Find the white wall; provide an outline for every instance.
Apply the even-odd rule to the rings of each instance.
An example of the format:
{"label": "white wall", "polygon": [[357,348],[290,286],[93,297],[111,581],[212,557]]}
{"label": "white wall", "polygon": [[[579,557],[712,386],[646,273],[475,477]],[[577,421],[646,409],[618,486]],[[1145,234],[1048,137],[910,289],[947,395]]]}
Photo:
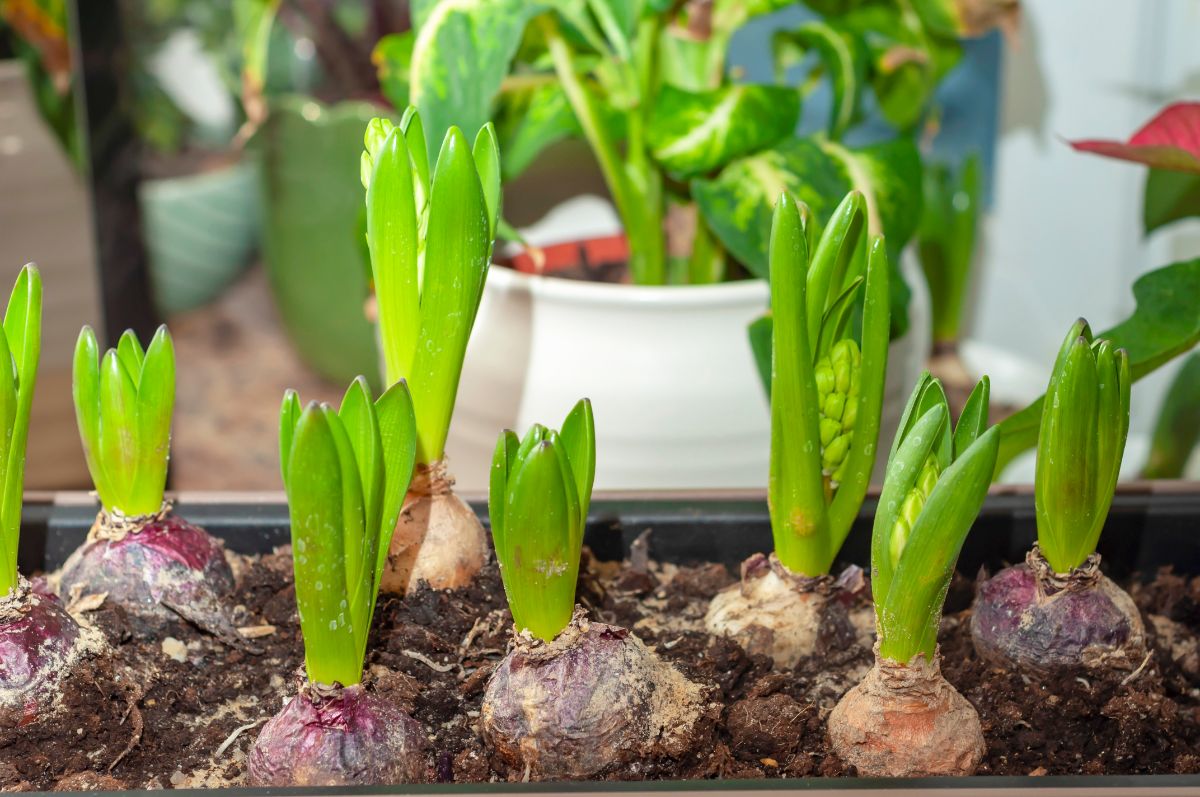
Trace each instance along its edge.
{"label": "white wall", "polygon": [[[1083,315],[1099,330],[1126,318],[1135,304],[1129,287],[1139,274],[1177,260],[1200,256],[1200,222],[1179,223],[1144,240],[1141,231],[1141,206],[1145,167],[1073,152],[1062,139],[1105,138],[1124,140],[1168,101],[1200,96],[1200,4],[1194,0],[1026,0],[1020,41],[1008,45],[1002,95],[1001,129],[996,162],[994,208],[985,223],[970,334],[978,342],[1002,346],[1031,361],[1034,389],[1040,392],[1058,346],[1071,321]],[[1150,431],[1172,367],[1136,385],[1128,463],[1140,468],[1145,441],[1133,439]]]}

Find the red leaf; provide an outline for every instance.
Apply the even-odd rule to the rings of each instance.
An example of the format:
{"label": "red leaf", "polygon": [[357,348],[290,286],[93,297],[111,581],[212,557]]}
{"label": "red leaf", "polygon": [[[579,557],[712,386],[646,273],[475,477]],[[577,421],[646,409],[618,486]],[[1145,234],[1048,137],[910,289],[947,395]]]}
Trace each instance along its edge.
{"label": "red leaf", "polygon": [[1068,142],[1076,150],[1139,163],[1165,170],[1200,173],[1200,103],[1174,103],[1164,109],[1131,137],[1128,143],[1106,140],[1085,140]]}

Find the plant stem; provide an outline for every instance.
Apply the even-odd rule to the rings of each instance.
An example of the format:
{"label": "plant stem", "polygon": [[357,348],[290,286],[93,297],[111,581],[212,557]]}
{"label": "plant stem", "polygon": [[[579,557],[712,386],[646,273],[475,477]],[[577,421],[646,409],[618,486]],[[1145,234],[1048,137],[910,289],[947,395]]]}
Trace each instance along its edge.
{"label": "plant stem", "polygon": [[572,52],[551,15],[543,15],[539,20],[557,74],[584,134],[595,154],[629,239],[631,252],[629,266],[633,282],[640,284],[664,284],[666,279],[666,252],[662,221],[663,213],[661,176],[649,162],[644,145],[644,107],[635,108],[628,116],[629,131],[628,162],[623,161],[616,143],[606,131],[595,101],[574,68]]}

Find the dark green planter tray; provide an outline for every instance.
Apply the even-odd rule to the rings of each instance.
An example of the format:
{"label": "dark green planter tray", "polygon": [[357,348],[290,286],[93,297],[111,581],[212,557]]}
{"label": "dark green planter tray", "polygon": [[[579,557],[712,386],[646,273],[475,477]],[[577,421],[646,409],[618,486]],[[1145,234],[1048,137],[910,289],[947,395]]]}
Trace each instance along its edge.
{"label": "dark green planter tray", "polygon": [[[232,789],[221,792],[230,795],[337,795],[533,793],[617,793],[626,795],[691,792],[729,795],[761,792],[848,795],[880,791],[898,795],[917,795],[929,792],[996,797],[1007,794],[1135,796],[1150,795],[1200,795],[1200,776],[1154,776],[985,777],[899,780],[843,778],[811,780],[602,782],[522,784],[409,785],[330,789]],[[584,541],[600,559],[621,559],[639,534],[651,528],[650,555],[658,560],[684,564],[712,560],[734,566],[752,553],[770,548],[771,537],[765,501],[760,495],[682,495],[596,496]],[[1200,574],[1200,484],[1125,488],[1115,500],[1100,547],[1109,574],[1118,579],[1135,574],[1153,574],[1160,565],[1172,564],[1178,574]],[[231,550],[248,554],[268,551],[289,540],[287,507],[281,502],[254,503],[224,496],[209,498],[185,495],[175,506],[179,513],[223,539]],[[1032,494],[1013,491],[990,496],[962,552],[958,569],[967,574],[1021,560],[1036,536]],[[22,573],[58,567],[85,536],[96,511],[83,503],[31,499],[26,506],[20,558]],[[875,499],[869,497],[843,552],[846,562],[866,562]],[[481,501],[471,503],[486,521],[486,507]]]}

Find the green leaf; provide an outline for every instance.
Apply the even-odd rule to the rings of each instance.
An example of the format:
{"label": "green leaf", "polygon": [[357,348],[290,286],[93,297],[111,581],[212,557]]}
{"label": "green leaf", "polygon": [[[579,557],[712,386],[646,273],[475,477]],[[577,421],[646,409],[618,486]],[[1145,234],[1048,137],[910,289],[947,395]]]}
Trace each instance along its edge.
{"label": "green leaf", "polygon": [[1096,361],[1089,338],[1077,335],[1070,342],[1056,364],[1048,393],[1051,399],[1046,412],[1042,415],[1035,480],[1039,541],[1043,554],[1057,572],[1065,573],[1080,563],[1072,560],[1078,537],[1087,533],[1095,519],[1098,464],[1097,460],[1098,380]]}
{"label": "green leaf", "polygon": [[504,179],[511,180],[523,173],[548,146],[579,133],[579,126],[568,100],[560,85],[552,82],[525,92],[519,97],[505,95],[505,124],[500,127]]}
{"label": "green leaf", "polygon": [[1182,477],[1185,468],[1200,439],[1200,353],[1193,352],[1184,361],[1164,396],[1153,431],[1149,456],[1141,477],[1148,479],[1177,479]]}
{"label": "green leaf", "polygon": [[571,506],[559,450],[551,439],[543,439],[518,455],[509,478],[504,517],[503,550],[497,549],[503,580],[516,627],[547,641],[552,640],[569,622],[573,611],[580,552],[574,543],[582,538],[577,510]]}
{"label": "green leaf", "polygon": [[691,186],[701,212],[724,246],[758,276],[766,276],[770,218],[769,208],[780,193],[787,191],[812,209],[814,218],[822,226],[828,223],[836,208],[853,188],[862,192],[866,201],[869,231],[886,235],[890,255],[899,252],[914,232],[920,211],[920,157],[911,139],[902,139],[853,151],[826,141],[822,146],[809,139],[789,139],[772,148],[729,163],[716,178],[692,180]]}
{"label": "green leaf", "polygon": [[458,128],[450,128],[439,155],[432,185],[421,301],[419,341],[410,379],[416,413],[420,462],[430,462],[442,459],[465,353],[487,272],[491,242],[486,202],[470,148]]}
{"label": "green leaf", "polygon": [[376,66],[380,87],[387,100],[396,108],[403,108],[409,105],[410,83],[411,76],[410,67],[415,41],[415,33],[411,30],[386,35],[379,40],[372,53],[372,61]]}
{"label": "green leaf", "polygon": [[15,587],[18,540],[21,522],[25,459],[31,410],[40,356],[43,295],[40,272],[31,264],[23,267],[17,278],[6,309],[3,325],[6,352],[0,353],[0,362],[9,364],[4,370],[13,384],[6,388],[6,404],[11,401],[13,407],[4,409],[3,490],[0,512],[0,578],[0,594],[5,593],[4,582],[10,575]]}
{"label": "green leaf", "polygon": [[489,521],[496,551],[507,550],[505,538],[506,528],[505,518],[506,498],[508,491],[508,481],[518,454],[521,442],[512,430],[504,429],[498,439],[491,466],[489,484]]}
{"label": "green leaf", "polygon": [[773,317],[767,313],[755,319],[749,326],[748,331],[751,347],[758,373],[768,400],[771,398],[771,355],[773,336]]}
{"label": "green leaf", "polygon": [[1174,221],[1200,216],[1200,174],[1192,172],[1181,172],[1152,168],[1148,170],[1144,193],[1143,214],[1144,232],[1148,234]]}
{"label": "green leaf", "polygon": [[318,683],[352,685],[360,682],[362,671],[352,618],[348,617],[343,601],[348,602],[348,585],[346,580],[342,470],[337,444],[326,414],[315,402],[305,409],[296,427],[288,471],[290,476],[287,492],[291,522],[297,606],[305,648],[306,667],[309,680]]}
{"label": "green leaf", "polygon": [[73,380],[72,391],[77,421],[86,460],[95,488],[101,496],[113,494],[107,476],[104,472],[104,463],[101,457],[100,434],[100,376],[99,372],[100,352],[94,332],[89,326],[83,326],[77,341],[73,363]]}
{"label": "green leaf", "polygon": [[852,190],[844,197],[823,229],[814,252],[807,280],[808,288],[806,303],[809,341],[817,341],[825,312],[836,302],[844,287],[843,279],[850,269],[850,263],[860,250],[860,245],[866,238],[866,205],[863,193]]}
{"label": "green leaf", "polygon": [[[127,492],[129,505],[121,508],[128,514],[140,515],[158,512],[162,505],[169,459],[170,434],[175,395],[175,355],[172,341],[165,326],[160,326],[146,351],[137,386],[135,445],[137,462],[135,479]],[[102,416],[102,428],[109,416]]]}
{"label": "green leaf", "polygon": [[118,358],[133,381],[137,384],[140,378],[144,356],[144,352],[133,330],[126,330],[119,339],[117,350]]}
{"label": "green leaf", "polygon": [[560,438],[565,459],[569,465],[579,503],[581,529],[586,522],[595,475],[596,462],[594,417],[590,400],[585,398],[577,402],[562,424]]}
{"label": "green leaf", "polygon": [[[945,405],[935,404],[916,414],[909,429],[903,434],[898,433],[886,466],[884,483],[875,515],[872,534],[871,576],[873,591],[877,598],[886,598],[890,591],[894,574],[894,566],[890,554],[891,538],[905,498],[913,488],[927,458],[941,436],[941,430],[950,423],[948,409]],[[914,406],[918,399],[918,391],[914,390],[909,406]]]}
{"label": "green leaf", "polygon": [[[1200,340],[1200,305],[1194,297],[1200,296],[1200,258],[1166,266],[1143,275],[1133,284],[1133,291],[1137,304],[1133,314],[1122,323],[1098,336],[1127,351],[1132,380],[1136,381],[1182,353],[1190,351]],[[1000,453],[997,460],[997,476],[1018,455],[1036,445],[1044,399],[1040,397],[1027,407],[999,424],[1002,436]]]}
{"label": "green leaf", "polygon": [[104,464],[104,471],[109,478],[112,494],[99,496],[109,512],[116,510],[132,515],[141,514],[130,507],[131,492],[137,469],[138,455],[136,443],[137,391],[132,380],[119,361],[116,351],[111,349],[102,357],[99,378],[100,412],[100,448],[99,457]]}
{"label": "green leaf", "polygon": [[812,576],[824,574],[832,559],[819,446],[818,399],[805,312],[808,266],[807,240],[795,199],[784,192],[775,206],[770,252],[771,278],[771,312],[773,320],[770,472],[768,498],[776,553],[782,563],[793,571]]}
{"label": "green leaf", "polygon": [[928,662],[934,660],[937,633],[943,602],[962,546],[985,499],[999,444],[999,432],[994,427],[986,432],[941,474],[911,531],[882,604],[876,603],[879,634],[879,656],[907,665],[916,654],[923,654]]}
{"label": "green leaf", "polygon": [[280,411],[279,436],[280,467],[282,480],[286,488],[288,481],[288,471],[295,430],[301,415],[301,409],[298,393],[292,389],[287,389],[284,395]]}
{"label": "green leaf", "polygon": [[501,211],[502,192],[500,155],[494,126],[489,122],[480,129],[474,142],[473,155],[477,171],[485,197],[489,224],[489,238],[494,239],[496,234],[496,227]]}
{"label": "green leaf", "polygon": [[[373,276],[379,307],[380,338],[385,362],[387,383],[391,384],[411,373],[418,339],[420,320],[420,281],[418,259],[419,231],[412,169],[408,145],[400,129],[394,129],[378,145],[374,155],[370,182],[366,194],[367,239]],[[367,128],[366,143],[368,154],[382,130],[374,121]]]}
{"label": "green leaf", "polygon": [[807,51],[815,50],[830,79],[833,98],[829,120],[826,127],[827,135],[834,140],[840,140],[857,118],[866,77],[867,56],[862,42],[853,32],[839,27],[826,21],[810,21],[792,31],[778,30],[772,35],[772,48],[777,77],[781,77],[787,66],[802,60]]}
{"label": "green leaf", "polygon": [[962,410],[953,434],[953,457],[960,456],[987,430],[990,399],[990,379],[985,375],[980,380],[970,394]]}
{"label": "green leaf", "polygon": [[800,113],[799,95],[789,88],[766,85],[738,84],[707,91],[688,91],[669,85],[663,85],[653,103],[648,130],[648,142],[654,158],[670,171],[685,178],[707,173],[723,166],[734,159],[756,151],[792,134]]}
{"label": "green leaf", "polygon": [[[365,378],[359,377],[352,382],[344,395],[338,414],[341,424],[345,431],[355,460],[357,473],[361,483],[364,522],[368,535],[375,541],[369,544],[370,556],[364,555],[364,560],[374,567],[381,528],[384,497],[386,486],[386,473],[382,441],[375,407]],[[354,584],[360,581],[348,575],[348,582]]]}
{"label": "green leaf", "polygon": [[412,478],[418,445],[414,407],[407,381],[400,380],[387,389],[375,403],[375,409],[383,454],[385,482],[380,512],[379,541],[379,556],[376,566],[375,582],[377,591],[394,531]]}
{"label": "green leaf", "polygon": [[825,312],[819,325],[820,331],[817,345],[814,353],[817,358],[827,355],[832,347],[837,341],[842,339],[853,308],[866,277],[859,276],[854,279],[833,302]]}
{"label": "green leaf", "polygon": [[927,165],[924,174],[924,198],[922,216],[918,232],[918,251],[922,267],[930,290],[933,313],[933,330],[935,342],[957,341],[975,247],[976,229],[979,212],[979,186],[978,157],[972,156],[966,160],[959,175],[940,163]]}
{"label": "green leaf", "polygon": [[522,0],[461,0],[435,4],[418,27],[410,64],[410,102],[418,108],[428,133],[430,145],[440,142],[452,125],[468,130],[477,130],[490,120],[493,100],[497,95],[530,19],[548,8],[548,3]]}

